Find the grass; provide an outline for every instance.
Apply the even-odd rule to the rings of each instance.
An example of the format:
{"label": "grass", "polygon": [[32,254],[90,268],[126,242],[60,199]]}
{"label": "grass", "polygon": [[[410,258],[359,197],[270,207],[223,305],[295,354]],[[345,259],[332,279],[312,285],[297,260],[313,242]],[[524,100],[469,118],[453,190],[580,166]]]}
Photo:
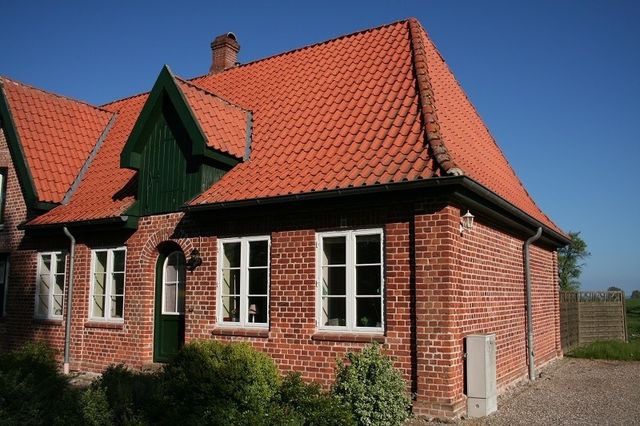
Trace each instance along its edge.
{"label": "grass", "polygon": [[627,325],[628,333],[628,337],[629,341],[640,341],[640,299],[628,299],[625,301],[626,307]]}
{"label": "grass", "polygon": [[640,299],[627,299],[625,302],[626,306],[626,310],[628,337],[628,342],[616,341],[605,341],[597,342],[581,347],[576,348],[567,355],[578,358],[600,359],[634,361],[640,361]]}
{"label": "grass", "polygon": [[640,340],[637,340],[626,342],[616,340],[608,341],[595,342],[585,346],[576,348],[567,355],[578,358],[599,359],[615,360],[634,361],[640,361]]}

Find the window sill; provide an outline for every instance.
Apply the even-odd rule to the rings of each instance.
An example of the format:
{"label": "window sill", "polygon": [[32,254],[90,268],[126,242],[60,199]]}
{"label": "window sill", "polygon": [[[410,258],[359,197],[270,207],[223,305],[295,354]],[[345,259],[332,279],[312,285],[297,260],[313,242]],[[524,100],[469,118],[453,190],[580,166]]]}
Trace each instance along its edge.
{"label": "window sill", "polygon": [[311,336],[312,340],[321,341],[347,342],[366,343],[371,343],[376,342],[381,343],[385,343],[385,337],[383,334],[371,333],[340,332],[339,332],[332,332],[320,331]]}
{"label": "window sill", "polygon": [[212,330],[211,334],[215,336],[231,336],[248,337],[269,338],[269,329],[251,328],[235,328],[221,327],[217,327]]}
{"label": "window sill", "polygon": [[33,322],[36,324],[40,325],[53,326],[58,326],[62,325],[63,321],[62,318],[57,319],[53,318],[34,318]]}
{"label": "window sill", "polygon": [[89,322],[85,322],[84,327],[86,328],[107,329],[118,330],[122,330],[124,326],[124,322],[105,322],[91,321],[87,321]]}

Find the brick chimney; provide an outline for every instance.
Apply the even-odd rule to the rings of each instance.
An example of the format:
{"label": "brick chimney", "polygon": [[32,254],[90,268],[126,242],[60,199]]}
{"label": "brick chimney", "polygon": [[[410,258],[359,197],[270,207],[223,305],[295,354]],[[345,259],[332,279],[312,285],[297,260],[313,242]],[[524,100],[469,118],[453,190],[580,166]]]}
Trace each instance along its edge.
{"label": "brick chimney", "polygon": [[212,54],[212,63],[208,74],[216,74],[233,67],[237,65],[237,57],[240,47],[235,35],[231,32],[216,37],[211,44]]}

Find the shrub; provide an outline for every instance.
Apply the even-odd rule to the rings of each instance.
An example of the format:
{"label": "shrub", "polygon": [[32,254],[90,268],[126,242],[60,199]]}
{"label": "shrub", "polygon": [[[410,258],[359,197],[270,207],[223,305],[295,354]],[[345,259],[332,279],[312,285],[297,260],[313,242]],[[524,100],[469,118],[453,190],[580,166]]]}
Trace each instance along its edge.
{"label": "shrub", "polygon": [[113,424],[113,416],[109,406],[105,390],[101,387],[97,385],[92,385],[82,393],[80,399],[82,414],[84,422],[87,426],[109,426]]}
{"label": "shrub", "polygon": [[186,344],[165,370],[165,384],[167,403],[173,410],[173,421],[187,424],[268,424],[273,410],[273,403],[277,395],[280,380],[275,363],[270,357],[254,349],[246,343],[234,343],[226,344],[214,341],[202,341]]}
{"label": "shrub", "polygon": [[90,393],[86,398],[92,398],[91,404],[84,407],[88,410],[99,410],[103,409],[102,394],[108,405],[105,414],[111,417],[115,424],[134,425],[154,424],[161,420],[162,412],[158,409],[163,403],[162,376],[156,373],[146,373],[129,370],[123,365],[111,365],[103,373],[101,379],[94,384],[95,392]]}
{"label": "shrub", "polygon": [[4,424],[28,425],[73,423],[73,419],[69,418],[73,413],[74,409],[65,409],[75,402],[69,396],[67,379],[58,372],[53,351],[43,343],[31,342],[14,351],[0,355],[0,418]]}
{"label": "shrub", "polygon": [[378,343],[366,347],[359,353],[348,352],[347,357],[350,364],[346,365],[341,359],[337,360],[336,380],[332,389],[334,395],[349,407],[359,425],[400,425],[407,418],[410,401],[406,393],[405,383],[399,371],[393,368],[391,359],[383,354]]}
{"label": "shrub", "polygon": [[289,373],[283,380],[280,392],[280,407],[283,413],[283,418],[293,421],[291,424],[302,425],[321,425],[326,426],[351,425],[355,423],[349,409],[336,398],[329,394],[322,392],[319,385],[315,383],[308,384],[303,381],[299,373]]}

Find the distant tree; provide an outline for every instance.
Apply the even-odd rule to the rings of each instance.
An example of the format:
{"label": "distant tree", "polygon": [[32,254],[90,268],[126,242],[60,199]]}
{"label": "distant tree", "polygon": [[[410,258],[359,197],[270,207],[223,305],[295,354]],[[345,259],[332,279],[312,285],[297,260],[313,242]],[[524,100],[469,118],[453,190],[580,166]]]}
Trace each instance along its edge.
{"label": "distant tree", "polygon": [[581,261],[591,255],[588,251],[586,242],[580,238],[580,232],[569,232],[569,236],[571,240],[570,244],[558,250],[558,272],[561,289],[570,291],[579,289],[580,285],[579,279],[584,265]]}
{"label": "distant tree", "polygon": [[610,286],[607,291],[621,291],[623,290],[619,288],[614,286]]}
{"label": "distant tree", "polygon": [[634,290],[631,295],[631,299],[640,299],[640,290]]}

